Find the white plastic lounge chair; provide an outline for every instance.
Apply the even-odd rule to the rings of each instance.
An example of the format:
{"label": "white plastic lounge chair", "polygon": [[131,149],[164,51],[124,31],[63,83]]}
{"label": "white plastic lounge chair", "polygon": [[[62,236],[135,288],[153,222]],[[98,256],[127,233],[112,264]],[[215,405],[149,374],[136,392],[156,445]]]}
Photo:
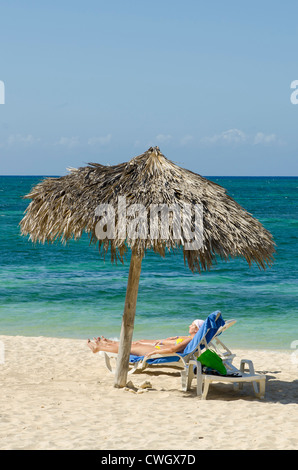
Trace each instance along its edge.
{"label": "white plastic lounge chair", "polygon": [[[235,388],[242,389],[245,382],[248,382],[252,384],[255,395],[259,398],[264,398],[265,392],[266,377],[267,376],[255,373],[253,364],[251,360],[242,359],[240,363],[240,368],[239,370],[229,362],[224,362],[227,370],[227,376],[216,375],[212,374],[206,374],[202,373],[202,364],[198,361],[191,361],[193,365],[197,364],[197,395],[202,399],[206,399],[210,384],[214,382],[219,382],[232,383]],[[248,367],[248,371],[245,367],[246,364]]]}
{"label": "white plastic lounge chair", "polygon": [[[253,364],[251,360],[245,359],[241,360],[239,370],[232,363],[236,355],[232,353],[228,347],[219,339],[219,335],[225,331],[229,327],[235,324],[237,320],[228,320],[218,331],[213,340],[208,344],[208,348],[214,350],[222,359],[227,370],[227,376],[214,375],[210,374],[202,374],[202,366],[200,362],[196,361],[192,361],[193,366],[198,365],[197,376],[197,395],[204,399],[206,399],[209,389],[209,385],[214,382],[221,382],[232,383],[235,389],[243,389],[243,385],[246,381],[251,383],[256,397],[260,398],[264,398],[265,394],[266,377],[267,376],[255,373]],[[244,368],[247,364],[248,369]]]}
{"label": "white plastic lounge chair", "polygon": [[[236,355],[232,353],[228,347],[218,337],[231,326],[237,322],[234,318],[229,320],[225,321],[224,325],[219,328],[217,332],[209,343],[209,348],[213,349],[223,360],[226,364],[228,362],[231,364]],[[174,362],[160,362],[156,361],[150,364],[145,359],[140,361],[130,362],[130,368],[128,374],[132,374],[139,370],[139,371],[151,366],[159,367],[170,367],[179,369],[184,368],[184,361]],[[118,354],[104,351],[100,351],[99,355],[105,359],[105,363],[107,368],[111,373],[115,373],[115,367],[113,368],[111,360],[117,360]],[[161,357],[161,355],[157,353],[156,357]]]}
{"label": "white plastic lounge chair", "polygon": [[[209,343],[215,338],[219,331],[225,324],[220,311],[215,311],[209,315],[202,326],[187,346],[183,352],[168,354],[165,355],[158,353],[150,358],[130,355],[130,364],[132,368],[130,369],[129,374],[139,371],[143,371],[148,367],[156,366],[163,367],[177,367],[181,370],[182,390],[184,391],[189,390],[192,381],[194,377],[194,369],[193,364],[197,364],[196,359],[202,349],[207,348]],[[111,364],[110,358],[113,357],[117,358],[117,354],[108,353],[104,351],[100,351],[100,355],[104,357],[106,365],[110,372],[114,373]]]}

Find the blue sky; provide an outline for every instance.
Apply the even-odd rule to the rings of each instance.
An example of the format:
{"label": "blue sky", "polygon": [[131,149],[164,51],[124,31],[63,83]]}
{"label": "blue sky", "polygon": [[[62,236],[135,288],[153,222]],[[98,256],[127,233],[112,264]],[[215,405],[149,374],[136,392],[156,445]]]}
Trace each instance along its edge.
{"label": "blue sky", "polygon": [[5,104],[0,104],[0,174],[62,175],[66,173],[66,168],[82,166],[89,162],[115,164],[125,161],[155,145],[171,160],[203,175],[298,176],[298,106],[291,103],[291,82],[298,79],[297,43],[298,39],[297,15],[298,5],[295,1],[189,1],[97,1],[93,0],[48,2],[7,0],[0,3],[0,79],[5,85]]}

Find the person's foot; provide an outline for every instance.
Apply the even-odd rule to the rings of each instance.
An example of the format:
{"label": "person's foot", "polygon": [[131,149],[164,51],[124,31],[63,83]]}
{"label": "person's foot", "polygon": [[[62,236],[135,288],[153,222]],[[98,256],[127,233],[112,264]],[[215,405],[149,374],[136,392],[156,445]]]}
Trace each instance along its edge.
{"label": "person's foot", "polygon": [[90,341],[90,339],[88,339],[87,344],[89,348],[90,348],[93,353],[96,353],[100,351],[101,350],[100,345],[100,341],[99,337],[96,341],[95,339],[95,344]]}
{"label": "person's foot", "polygon": [[96,343],[100,341],[103,342],[109,343],[113,343],[115,342],[111,340],[104,337],[105,336],[100,336],[102,337],[93,338]]}
{"label": "person's foot", "polygon": [[99,341],[108,342],[106,343],[111,343],[115,342],[111,340],[106,338],[103,336],[100,337],[102,338],[98,337],[97,340]]}

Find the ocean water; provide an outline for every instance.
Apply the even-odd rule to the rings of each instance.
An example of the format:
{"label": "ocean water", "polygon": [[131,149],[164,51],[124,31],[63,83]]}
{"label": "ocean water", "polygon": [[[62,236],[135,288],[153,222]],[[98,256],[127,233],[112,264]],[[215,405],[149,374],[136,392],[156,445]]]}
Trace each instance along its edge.
{"label": "ocean water", "polygon": [[[230,347],[269,349],[292,349],[294,341],[298,340],[298,263],[297,250],[298,216],[298,178],[294,177],[208,177],[227,189],[228,193],[247,210],[260,220],[273,235],[278,248],[273,266],[264,271],[255,266],[250,268],[245,261],[238,259],[227,262],[220,261],[211,271],[193,275],[184,263],[182,253],[167,255],[164,259],[149,251],[143,260],[135,324],[134,339],[147,338],[160,338],[171,335],[188,334],[188,325],[196,318],[205,319],[208,314],[217,309],[221,310],[224,319],[234,318],[238,321],[221,338]],[[98,248],[90,244],[87,233],[78,241],[72,241],[65,245],[58,242],[52,245],[35,244],[20,236],[19,224],[28,201],[21,198],[44,177],[31,176],[2,176],[0,183],[0,335],[46,336],[72,338],[91,338],[102,334],[108,337],[119,338],[129,267],[129,255],[125,264],[112,264],[108,258],[104,259],[99,255]]]}

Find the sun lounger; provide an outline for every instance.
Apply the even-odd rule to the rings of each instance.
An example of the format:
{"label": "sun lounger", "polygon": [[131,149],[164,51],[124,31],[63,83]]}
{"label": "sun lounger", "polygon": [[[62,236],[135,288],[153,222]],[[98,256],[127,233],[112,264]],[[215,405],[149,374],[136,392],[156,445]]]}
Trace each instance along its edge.
{"label": "sun lounger", "polygon": [[197,375],[197,395],[206,400],[210,384],[215,382],[228,383],[232,383],[235,390],[236,389],[243,389],[243,383],[251,383],[256,397],[260,398],[264,398],[265,394],[266,379],[265,375],[255,373],[252,361],[247,359],[242,359],[240,363],[240,367],[238,370],[232,363],[235,356],[219,337],[225,330],[236,323],[236,320],[228,320],[218,331],[213,340],[208,344],[208,348],[214,350],[222,359],[227,370],[227,376],[222,376],[219,374],[203,373],[201,363],[196,360],[191,362],[194,367],[198,366]]}
{"label": "sun lounger", "polygon": [[[130,362],[131,368],[129,372],[130,374],[138,371],[142,371],[149,367],[175,367],[181,369],[182,390],[184,391],[189,390],[192,381],[194,377],[194,369],[191,364],[193,363],[201,350],[207,347],[210,342],[214,339],[219,331],[225,324],[220,311],[215,311],[209,315],[202,326],[187,346],[183,352],[163,355],[159,353],[149,357],[150,358],[131,355],[130,358]],[[112,368],[110,358],[115,356],[117,359],[117,354],[113,354],[102,351],[99,354],[104,357],[106,365],[110,372],[115,372]]]}
{"label": "sun lounger", "polygon": [[[191,361],[193,366],[197,365],[197,395],[202,399],[206,399],[209,389],[209,385],[214,382],[228,383],[232,383],[235,388],[242,389],[244,383],[251,383],[256,397],[260,398],[264,398],[265,392],[266,377],[267,376],[255,373],[253,364],[251,360],[242,359],[240,363],[240,368],[238,369],[229,362],[225,362],[227,372],[226,376],[219,375],[212,373],[203,373],[201,363],[198,361]],[[248,371],[245,366],[248,365]]]}
{"label": "sun lounger", "polygon": [[[232,363],[232,362],[236,355],[232,353],[228,347],[218,337],[231,326],[235,324],[237,320],[231,319],[224,322],[224,324],[218,330],[211,341],[209,342],[208,347],[212,349],[222,358],[224,362]],[[140,361],[140,358],[137,356],[131,356],[132,362],[130,362],[130,369],[128,373],[131,374],[138,370],[143,370],[147,367],[151,365],[159,366],[164,366],[165,363],[172,367],[180,368],[184,368],[184,361],[179,361],[171,362],[170,360],[166,361],[155,361],[150,363],[150,361]],[[118,355],[117,353],[106,352],[101,350],[98,355],[102,356],[105,360],[105,364],[109,371],[113,373],[114,371],[111,361],[111,359],[117,359]]]}
{"label": "sun lounger", "polygon": [[[265,387],[266,379],[265,375],[255,373],[253,364],[251,360],[242,359],[238,370],[232,363],[236,355],[232,353],[219,337],[228,328],[236,323],[236,319],[223,321],[220,311],[214,311],[206,320],[203,325],[182,353],[178,353],[163,355],[158,353],[149,358],[130,355],[130,364],[131,368],[128,373],[131,374],[137,371],[143,371],[148,367],[166,367],[177,368],[181,371],[182,390],[186,391],[190,389],[192,381],[196,375],[197,381],[197,395],[203,399],[206,399],[209,389],[210,384],[215,382],[232,383],[235,389],[242,389],[245,382],[251,383],[255,394],[259,398],[263,398],[265,394]],[[201,363],[196,360],[204,348],[213,349],[222,359],[227,370],[227,376],[203,373]],[[99,354],[104,357],[106,365],[110,372],[114,372],[111,363],[111,358],[117,359],[118,354],[101,351]],[[244,367],[248,365],[248,370]]]}

